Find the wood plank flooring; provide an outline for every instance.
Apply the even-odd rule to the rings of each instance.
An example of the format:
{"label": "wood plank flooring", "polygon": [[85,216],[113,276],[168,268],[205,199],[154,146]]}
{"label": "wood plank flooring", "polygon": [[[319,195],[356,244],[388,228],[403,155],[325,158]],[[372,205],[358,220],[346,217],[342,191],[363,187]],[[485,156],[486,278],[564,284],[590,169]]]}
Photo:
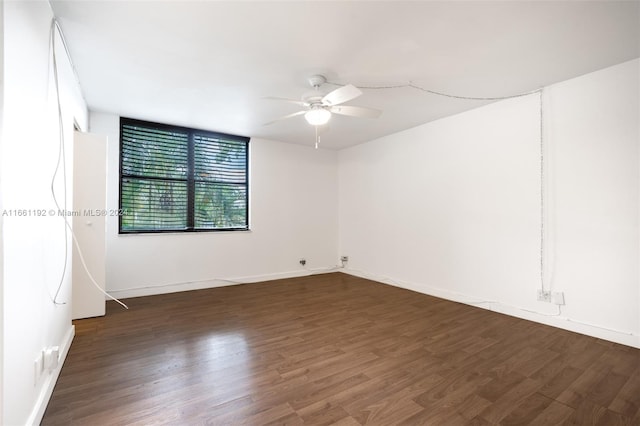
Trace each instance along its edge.
{"label": "wood plank flooring", "polygon": [[525,425],[640,425],[640,350],[338,273],[131,299],[129,312],[109,302],[106,317],[76,321],[76,336],[43,420],[42,425],[141,425],[160,424],[183,425],[340,425]]}

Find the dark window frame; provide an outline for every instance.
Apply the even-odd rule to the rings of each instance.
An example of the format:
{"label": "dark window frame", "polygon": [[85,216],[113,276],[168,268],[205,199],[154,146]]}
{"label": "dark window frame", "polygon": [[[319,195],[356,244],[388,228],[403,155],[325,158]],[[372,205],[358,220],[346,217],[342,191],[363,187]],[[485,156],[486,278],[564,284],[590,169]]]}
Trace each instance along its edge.
{"label": "dark window frame", "polygon": [[[249,157],[250,153],[249,146],[250,138],[246,137],[218,132],[135,119],[120,116],[119,165],[119,207],[118,234],[153,234],[176,233],[209,232],[225,232],[250,231],[249,220],[250,203],[249,178]],[[195,177],[195,143],[196,135],[234,142],[241,142],[245,144],[246,159],[244,172],[245,176],[244,183],[236,184],[245,186],[245,201],[246,205],[244,226],[236,227],[212,228],[195,228],[195,187],[197,182],[206,182]],[[128,178],[156,180],[173,180],[187,183],[187,224],[186,228],[164,229],[122,229],[123,216],[128,213],[123,211],[123,180]],[[150,176],[128,175],[123,174],[123,151],[124,145],[123,138],[124,126],[133,126],[137,125],[165,131],[188,133],[187,172],[186,178],[161,178]]]}

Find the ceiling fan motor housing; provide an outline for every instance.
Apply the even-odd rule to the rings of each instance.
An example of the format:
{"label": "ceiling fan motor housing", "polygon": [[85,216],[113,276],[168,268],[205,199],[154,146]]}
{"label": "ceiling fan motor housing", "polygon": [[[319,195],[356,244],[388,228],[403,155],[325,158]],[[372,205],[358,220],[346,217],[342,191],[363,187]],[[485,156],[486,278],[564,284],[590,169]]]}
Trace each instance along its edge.
{"label": "ceiling fan motor housing", "polygon": [[313,87],[313,91],[304,94],[301,101],[283,98],[271,98],[273,99],[286,101],[303,106],[305,109],[287,115],[275,121],[303,115],[309,124],[316,126],[326,125],[333,113],[346,116],[359,117],[376,118],[380,115],[381,111],[370,108],[342,105],[362,95],[362,91],[350,84],[343,85],[327,94],[322,93],[319,88],[323,84],[327,82],[326,78],[321,75],[313,75],[308,78],[309,84]]}
{"label": "ceiling fan motor housing", "polygon": [[312,87],[317,88],[319,87],[327,81],[325,77],[321,75],[314,75],[308,78],[309,83]]}

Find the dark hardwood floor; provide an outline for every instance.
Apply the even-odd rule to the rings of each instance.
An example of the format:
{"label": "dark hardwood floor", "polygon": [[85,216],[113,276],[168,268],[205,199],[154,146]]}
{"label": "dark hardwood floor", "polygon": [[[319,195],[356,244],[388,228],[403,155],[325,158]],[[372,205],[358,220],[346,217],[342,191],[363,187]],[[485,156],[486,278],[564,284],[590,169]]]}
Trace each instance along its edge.
{"label": "dark hardwood floor", "polygon": [[280,424],[393,425],[531,424],[536,425],[640,425],[640,350],[338,273],[277,281],[130,299],[128,312],[109,302],[106,317],[76,321],[76,336],[43,420],[42,425],[193,425]]}

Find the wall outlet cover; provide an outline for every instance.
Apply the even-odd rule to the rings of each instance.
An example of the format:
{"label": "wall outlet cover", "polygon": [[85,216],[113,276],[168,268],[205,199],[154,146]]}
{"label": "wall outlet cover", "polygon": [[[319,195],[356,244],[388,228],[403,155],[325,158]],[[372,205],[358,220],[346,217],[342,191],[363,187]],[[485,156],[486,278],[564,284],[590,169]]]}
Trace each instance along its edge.
{"label": "wall outlet cover", "polygon": [[557,305],[565,305],[564,293],[562,292],[556,292],[552,293],[552,303],[556,304]]}

